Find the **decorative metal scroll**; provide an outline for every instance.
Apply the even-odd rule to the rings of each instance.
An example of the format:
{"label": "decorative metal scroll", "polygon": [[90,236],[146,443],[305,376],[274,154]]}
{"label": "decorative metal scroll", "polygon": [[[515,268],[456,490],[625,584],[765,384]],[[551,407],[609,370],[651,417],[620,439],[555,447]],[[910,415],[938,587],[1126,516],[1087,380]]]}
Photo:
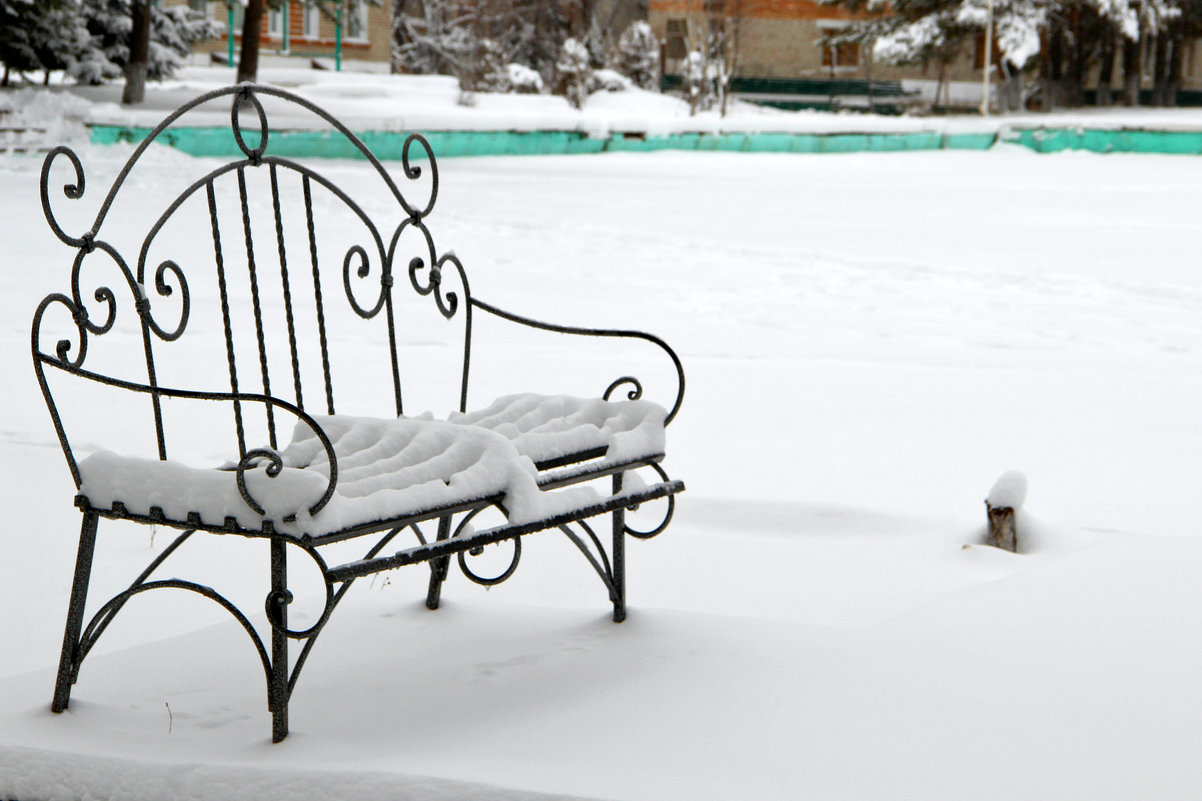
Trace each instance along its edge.
{"label": "decorative metal scroll", "polygon": [[[500,318],[532,328],[566,334],[606,338],[619,338],[640,339],[651,343],[661,349],[671,361],[677,376],[677,386],[674,400],[665,418],[665,425],[669,424],[676,416],[682,404],[685,390],[685,377],[682,363],[673,349],[657,336],[642,331],[611,329],[596,329],[561,325],[544,322],[512,313],[473,297],[470,301],[472,306]],[[634,376],[622,376],[611,383],[602,394],[607,401],[617,389],[628,385],[627,399],[634,400],[641,398],[643,393],[642,383]]]}
{"label": "decorative metal scroll", "polygon": [[[343,285],[349,307],[362,318],[372,319],[384,312],[388,333],[396,412],[403,411],[393,303],[393,261],[401,231],[418,230],[425,241],[425,255],[413,260],[429,266],[424,284],[416,278],[417,269],[410,263],[410,280],[420,295],[433,294],[437,309],[449,319],[462,307],[470,319],[470,292],[462,266],[451,253],[438,256],[425,219],[434,208],[438,191],[437,163],[429,143],[416,133],[406,140],[400,161],[404,178],[411,182],[428,176],[428,194],[414,201],[407,197],[371,151],[342,123],[307,100],[280,89],[245,84],[209,92],[184,105],[167,117],[141,142],[113,182],[90,227],[78,236],[67,232],[52,203],[52,172],[57,161],[67,160],[74,176],[62,185],[63,196],[75,202],[85,197],[86,182],[82,161],[68,146],[51,149],[43,164],[40,187],[43,210],[53,232],[64,244],[76,249],[69,294],[55,293],[46,298],[35,313],[31,341],[35,369],[74,481],[80,486],[78,465],[45,376],[46,365],[107,384],[127,385],[151,397],[159,459],[168,458],[161,403],[163,397],[200,397],[228,402],[233,407],[238,453],[238,487],[247,505],[262,515],[263,506],[248,493],[243,475],[248,467],[270,462],[269,476],[278,473],[277,401],[268,364],[260,287],[263,281],[281,280],[291,361],[290,381],[297,411],[305,412],[290,269],[307,257],[313,273],[313,290],[324,385],[324,412],[334,413],[334,396],[312,193],[314,183],[331,193],[362,222],[368,241],[351,245],[342,258]],[[100,232],[119,192],[151,143],[188,111],[220,98],[229,98],[231,133],[244,158],[223,165],[194,181],[152,222],[133,267]],[[207,200],[227,353],[229,393],[185,393],[159,385],[154,343],[181,339],[188,327],[192,308],[192,288],[179,258],[149,264],[149,254],[162,229],[182,205],[195,196]],[[347,193],[315,170],[285,158],[270,155],[270,124],[260,96],[278,97],[312,112],[341,133],[372,166],[404,214],[388,246],[373,220]],[[215,182],[228,173],[237,179],[260,369],[249,382],[237,371],[223,233],[217,211]],[[85,369],[90,337],[107,334],[116,324],[123,295],[134,308],[142,334],[146,382],[119,382]],[[245,170],[268,167],[281,276],[273,279],[257,270]],[[309,250],[289,261],[280,203],[279,171],[286,169],[301,176]],[[63,308],[74,325],[74,334],[60,338],[50,354],[41,347],[43,318],[51,307]],[[246,403],[261,405],[266,416],[270,449],[248,448],[243,418]],[[441,288],[442,269],[450,262],[457,268],[464,299]],[[83,267],[101,257],[117,273],[117,282],[99,280]],[[465,333],[462,397],[466,395],[470,322]],[[258,122],[257,138],[242,125],[248,110]],[[328,499],[328,494],[309,510],[315,514]],[[329,449],[332,476],[337,470],[334,454]],[[429,163],[417,165],[415,148]],[[168,307],[154,301],[171,297]],[[170,319],[163,319],[166,308],[172,309]]]}
{"label": "decorative metal scroll", "polygon": [[[215,603],[231,615],[245,632],[252,643],[263,667],[269,694],[272,690],[272,657],[262,637],[248,617],[229,599],[213,588],[196,582],[179,579],[149,580],[153,573],[182,545],[195,533],[195,529],[187,529],[168,545],[133,581],[126,589],[112,597],[97,610],[83,630],[74,653],[72,668],[72,682],[78,673],[83,662],[115,617],[132,598],[154,590],[173,589],[195,593]],[[286,538],[282,542],[300,550],[314,561],[323,579],[324,599],[321,611],[313,625],[303,630],[288,629],[283,611],[294,600],[290,591],[270,592],[265,600],[265,612],[270,627],[290,639],[303,641],[303,646],[288,674],[286,694],[290,695],[313,646],[336,607],[356,580],[345,580],[336,591],[328,577],[328,567],[316,549],[303,542]],[[363,559],[371,559],[401,532],[399,528],[387,532],[365,555]]]}

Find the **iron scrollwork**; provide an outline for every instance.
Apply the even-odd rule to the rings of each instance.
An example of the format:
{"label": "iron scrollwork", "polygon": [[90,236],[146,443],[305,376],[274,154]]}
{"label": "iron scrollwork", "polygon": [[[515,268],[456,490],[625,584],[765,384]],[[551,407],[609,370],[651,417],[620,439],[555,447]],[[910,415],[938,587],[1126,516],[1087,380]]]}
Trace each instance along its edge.
{"label": "iron scrollwork", "polygon": [[[365,319],[374,318],[385,305],[388,293],[394,282],[386,262],[382,269],[379,283],[380,289],[379,294],[371,308],[365,308],[357,301],[352,285],[352,271],[358,279],[367,279],[371,272],[370,260],[366,250],[361,246],[356,244],[349,248],[343,260],[343,277],[346,296],[355,313]],[[353,268],[353,263],[357,258],[358,266]]]}
{"label": "iron scrollwork", "polygon": [[265,612],[270,625],[292,639],[308,639],[316,637],[324,626],[341,596],[336,595],[332,583],[328,577],[328,566],[319,553],[312,547],[303,542],[286,537],[282,543],[299,549],[313,560],[321,574],[325,592],[325,597],[321,613],[313,625],[305,629],[292,629],[287,626],[285,610],[294,600],[294,594],[288,589],[270,591],[265,600]]}
{"label": "iron scrollwork", "polygon": [[[510,540],[513,549],[509,564],[504,571],[493,577],[482,576],[471,569],[468,563],[468,556],[479,556],[483,554],[484,546],[479,546],[463,551],[459,551],[457,555],[457,561],[463,575],[474,583],[487,587],[494,586],[502,583],[512,576],[516,570],[520,561],[522,551],[521,538],[517,537]],[[484,507],[474,510],[465,516],[456,528],[453,537],[459,537],[472,534],[473,530],[469,523]]]}
{"label": "iron scrollwork", "polygon": [[635,377],[631,376],[623,376],[611,383],[602,395],[603,399],[608,401],[615,390],[626,384],[631,385],[631,389],[626,394],[628,400],[638,400],[642,397],[643,389],[641,382]]}
{"label": "iron scrollwork", "polygon": [[[638,539],[650,539],[664,531],[670,523],[673,517],[675,509],[675,496],[670,494],[665,497],[666,507],[663,519],[659,524],[648,530],[642,530],[634,528],[628,522],[624,522],[624,530],[626,534]],[[645,466],[655,471],[664,483],[670,480],[666,472],[659,463],[651,462]],[[631,511],[637,510],[639,506],[627,507]]]}

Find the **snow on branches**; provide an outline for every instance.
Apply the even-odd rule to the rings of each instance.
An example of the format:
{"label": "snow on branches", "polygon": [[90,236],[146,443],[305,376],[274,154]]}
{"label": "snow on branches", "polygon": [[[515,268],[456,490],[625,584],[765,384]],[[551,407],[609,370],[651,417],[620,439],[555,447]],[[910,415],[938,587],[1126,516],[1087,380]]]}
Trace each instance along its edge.
{"label": "snow on branches", "polygon": [[563,43],[556,65],[556,72],[563,89],[563,93],[574,108],[582,108],[588,95],[592,70],[588,51],[583,43],[574,38],[569,38]]}
{"label": "snow on branches", "polygon": [[[11,71],[64,70],[79,83],[96,84],[121,77],[130,59],[132,26],[132,0],[0,0],[0,61],[4,62],[6,75]],[[150,4],[150,41],[147,77],[156,81],[170,77],[189,53],[193,43],[220,35],[222,28],[186,6],[164,6]]]}
{"label": "snow on branches", "polygon": [[[1137,101],[1142,54],[1147,39],[1156,45],[1147,49],[1155,64],[1144,64],[1166,103],[1175,92],[1168,85],[1179,84],[1186,29],[1198,30],[1202,22],[1201,0],[993,0],[896,0],[888,5],[889,12],[856,21],[838,36],[841,41],[860,41],[870,48],[876,60],[895,65],[939,64],[941,69],[977,48],[977,38],[991,20],[1000,58],[992,61],[1004,79],[1020,78],[1023,71],[1039,63],[1043,108],[1083,104],[1085,79],[1093,67],[1098,76],[1098,103],[1109,103],[1111,74],[1120,54],[1126,82],[1127,103]],[[854,11],[880,11],[880,0],[818,0],[821,4],[842,6]]]}

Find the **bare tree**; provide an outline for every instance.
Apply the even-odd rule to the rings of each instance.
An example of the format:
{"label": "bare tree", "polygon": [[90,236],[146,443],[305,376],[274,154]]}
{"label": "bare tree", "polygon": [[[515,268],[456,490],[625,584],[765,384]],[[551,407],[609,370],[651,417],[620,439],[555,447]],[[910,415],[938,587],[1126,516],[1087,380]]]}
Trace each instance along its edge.
{"label": "bare tree", "polygon": [[150,0],[134,0],[131,4],[132,22],[129,59],[125,69],[125,84],[122,96],[122,104],[140,103],[144,100],[149,58],[150,26],[151,5]]}
{"label": "bare tree", "polygon": [[265,0],[250,0],[244,8],[243,21],[241,55],[239,61],[237,73],[237,83],[257,81],[257,75],[260,47],[260,31],[265,5]]}

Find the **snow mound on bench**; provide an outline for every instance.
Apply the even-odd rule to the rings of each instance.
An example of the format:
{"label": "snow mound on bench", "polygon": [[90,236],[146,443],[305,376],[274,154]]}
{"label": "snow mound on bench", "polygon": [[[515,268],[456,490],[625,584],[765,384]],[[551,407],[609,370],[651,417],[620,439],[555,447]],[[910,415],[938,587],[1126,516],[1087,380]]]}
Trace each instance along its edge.
{"label": "snow mound on bench", "polygon": [[235,472],[100,452],[80,462],[81,492],[94,507],[106,508],[119,501],[132,513],[149,514],[150,507],[160,507],[167,518],[184,522],[194,512],[207,524],[221,525],[230,516],[245,528],[257,528],[269,518],[281,532],[318,536],[361,525],[501,495],[512,523],[530,522],[595,503],[599,499],[594,489],[581,487],[551,492],[539,490],[534,464],[505,437],[485,429],[425,419],[392,419],[325,416],[314,418],[331,440],[338,466],[337,484],[329,503],[314,516],[307,512],[327,490],[330,468],[327,452],[313,431],[304,422],[298,423],[291,444],[280,453],[284,467],[275,479],[266,475],[267,460],[244,475],[248,493],[264,507],[265,515],[257,515],[240,496]]}
{"label": "snow mound on bench", "polygon": [[563,395],[515,394],[499,398],[486,408],[464,414],[451,414],[449,422],[488,429],[507,437],[522,454],[540,462],[602,447],[606,447],[606,460],[623,462],[665,453],[664,419],[667,412],[660,406],[648,401],[608,401],[598,398],[586,399]]}

